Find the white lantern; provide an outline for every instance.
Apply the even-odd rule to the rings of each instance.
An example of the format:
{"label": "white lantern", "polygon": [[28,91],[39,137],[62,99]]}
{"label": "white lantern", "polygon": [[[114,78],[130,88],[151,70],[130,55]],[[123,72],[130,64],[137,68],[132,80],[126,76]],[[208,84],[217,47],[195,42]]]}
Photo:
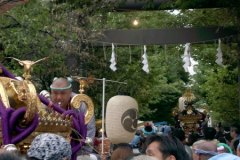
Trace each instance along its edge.
{"label": "white lantern", "polygon": [[137,128],[138,114],[138,105],[136,101],[136,100],[129,96],[118,95],[113,97],[108,101],[106,111],[106,130],[107,136],[111,142],[111,143],[115,144],[122,143],[129,143],[134,137]]}

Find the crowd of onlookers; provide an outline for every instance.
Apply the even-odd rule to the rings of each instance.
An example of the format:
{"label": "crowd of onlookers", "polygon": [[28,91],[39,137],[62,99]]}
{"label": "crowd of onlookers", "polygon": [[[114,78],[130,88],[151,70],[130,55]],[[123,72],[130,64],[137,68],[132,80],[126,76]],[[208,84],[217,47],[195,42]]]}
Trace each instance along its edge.
{"label": "crowd of onlookers", "polygon": [[[95,148],[91,154],[87,155],[81,155],[76,159],[81,160],[96,160],[100,159],[119,160],[191,160],[240,160],[240,125],[233,125],[228,128],[222,128],[221,126],[213,127],[206,127],[202,129],[202,134],[191,133],[187,134],[181,129],[168,126],[161,127],[161,130],[157,129],[150,123],[145,125],[142,129],[138,129],[131,143],[112,144],[107,155],[104,158],[100,156]],[[1,148],[0,160],[71,160],[71,144],[62,137],[58,135],[48,133],[37,135],[33,141],[26,155],[19,154],[18,149],[13,144],[6,145]],[[96,145],[100,146],[101,142]]]}
{"label": "crowd of onlookers", "polygon": [[[173,140],[174,144],[171,148],[170,146],[172,152],[175,145],[178,153],[181,153],[182,156],[175,155],[174,152],[169,153],[169,147],[163,142],[159,142],[159,150],[162,154],[167,153],[167,155],[174,155],[175,159],[179,160],[181,159],[186,160],[190,159],[191,160],[208,160],[206,159],[216,160],[214,159],[231,160],[240,159],[240,125],[238,124],[231,125],[230,127],[222,127],[220,123],[215,127],[203,127],[200,133],[186,133],[181,129],[168,126],[162,126],[157,129],[152,125],[147,125],[142,129],[137,131],[135,136],[131,143],[130,143],[133,148],[138,148],[140,153],[150,155],[150,151],[149,153],[147,149],[151,148],[151,143],[149,146],[148,140],[154,137],[161,137],[161,139],[165,139],[162,137],[168,137],[167,143],[170,145]],[[183,152],[187,152],[187,156],[183,153]],[[158,159],[162,159],[159,156]],[[184,148],[184,151],[181,149]],[[179,142],[181,143],[179,146]],[[167,156],[164,158],[165,160]],[[174,139],[177,138],[177,140]]]}

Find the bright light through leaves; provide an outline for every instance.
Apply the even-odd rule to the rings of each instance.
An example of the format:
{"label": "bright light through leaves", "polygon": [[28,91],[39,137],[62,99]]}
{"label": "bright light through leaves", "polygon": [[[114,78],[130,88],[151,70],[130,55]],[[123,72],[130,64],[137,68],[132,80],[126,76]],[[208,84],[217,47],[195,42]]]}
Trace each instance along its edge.
{"label": "bright light through leaves", "polygon": [[138,26],[139,25],[139,21],[135,19],[136,20],[132,20],[134,21],[132,22],[134,26]]}

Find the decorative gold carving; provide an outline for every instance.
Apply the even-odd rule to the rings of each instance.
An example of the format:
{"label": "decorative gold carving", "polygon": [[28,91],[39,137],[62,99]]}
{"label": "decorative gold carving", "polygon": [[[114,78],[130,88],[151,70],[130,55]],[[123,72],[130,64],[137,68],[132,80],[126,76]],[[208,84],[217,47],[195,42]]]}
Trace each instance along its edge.
{"label": "decorative gold carving", "polygon": [[[9,84],[9,88],[6,88],[13,94],[9,95],[12,97],[13,101],[12,100],[13,104],[15,102],[19,103],[20,100],[20,104],[24,104],[24,107],[25,105],[27,109],[22,122],[23,124],[27,124],[32,121],[32,120],[34,117],[37,110],[38,99],[35,87],[30,81],[31,75],[30,73],[33,65],[41,61],[46,59],[47,57],[41,59],[36,61],[24,60],[20,60],[16,58],[12,57],[8,57],[20,62],[18,63],[24,67],[24,73],[23,75],[24,79],[23,81],[13,80],[14,79],[7,80]],[[15,104],[12,105],[16,108]],[[17,96],[17,100],[16,98]]]}
{"label": "decorative gold carving", "polygon": [[177,115],[179,111],[178,108],[179,107],[174,107],[172,110],[172,115],[175,116]]}
{"label": "decorative gold carving", "polygon": [[64,132],[70,130],[72,119],[72,117],[70,116],[63,116],[60,114],[54,111],[50,112],[52,113],[39,113],[39,125],[37,129],[35,130],[38,132],[43,132],[47,130],[57,132]]}
{"label": "decorative gold carving", "polygon": [[27,80],[31,79],[31,75],[30,73],[33,65],[39,62],[47,59],[48,57],[43,58],[36,61],[24,60],[20,60],[16,58],[12,57],[8,57],[13,59],[17,61],[18,61],[21,66],[24,66],[24,71],[23,78],[24,76],[25,80]]}
{"label": "decorative gold carving", "polygon": [[44,133],[52,133],[60,135],[66,138],[70,143],[71,125],[72,121],[72,117],[68,116],[65,117],[60,114],[56,112],[52,111],[51,113],[46,113],[48,112],[43,113],[39,113],[39,122],[38,126],[34,132],[25,139],[17,144],[17,146],[20,150],[22,154],[23,153],[25,154],[29,148],[32,141],[37,135]]}
{"label": "decorative gold carving", "polygon": [[183,96],[186,100],[187,102],[191,102],[195,100],[196,98],[194,94],[192,92],[190,88],[188,89],[187,89],[183,95]]}
{"label": "decorative gold carving", "polygon": [[184,130],[187,135],[191,132],[193,132],[197,131],[197,129],[199,126],[198,122],[202,119],[202,115],[199,113],[197,114],[190,114],[184,115],[180,114],[178,118],[181,122],[181,126],[182,126]]}
{"label": "decorative gold carving", "polygon": [[202,115],[200,114],[196,114],[198,115],[179,115],[179,120],[181,120],[185,123],[186,122],[196,122],[202,119]]}
{"label": "decorative gold carving", "polygon": [[89,122],[94,114],[94,105],[92,99],[88,96],[84,94],[83,95],[84,89],[87,85],[88,86],[89,83],[93,83],[94,79],[93,76],[89,76],[91,77],[85,79],[85,78],[80,77],[76,76],[72,77],[72,78],[79,81],[79,92],[80,94],[75,95],[71,100],[70,105],[71,103],[71,106],[77,109],[80,107],[81,103],[81,102],[85,102],[87,106],[87,109],[85,115],[85,124],[89,123]]}
{"label": "decorative gold carving", "polygon": [[179,107],[177,107],[172,110],[175,117],[179,126],[183,128],[186,134],[187,135],[192,132],[198,132],[199,127],[201,124],[206,114],[197,110],[193,105],[196,98],[192,92],[190,88],[188,88],[185,92],[182,97],[179,98]]}
{"label": "decorative gold carving", "polygon": [[92,99],[88,96],[84,94],[78,94],[76,95],[72,98],[70,103],[72,107],[76,108],[76,109],[80,108],[81,102],[82,102],[86,103],[87,109],[85,115],[85,124],[89,123],[89,122],[94,114],[94,105]]}
{"label": "decorative gold carving", "polygon": [[23,123],[26,124],[30,123],[33,119],[35,115],[35,114],[37,111],[37,103],[38,105],[37,101],[38,97],[35,89],[33,85],[33,84],[28,82],[26,85],[27,85],[27,91],[28,91],[26,95],[27,96],[26,99],[27,109],[25,114],[24,117]]}
{"label": "decorative gold carving", "polygon": [[83,94],[84,90],[84,89],[87,85],[87,81],[83,79],[80,79],[79,82],[80,86],[78,87],[80,88],[79,91],[80,94]]}
{"label": "decorative gold carving", "polygon": [[37,111],[37,103],[38,99],[36,91],[34,86],[31,82],[26,80],[22,81],[20,81],[12,79],[5,77],[0,77],[0,91],[1,99],[3,102],[6,108],[12,107],[16,109],[23,106],[26,106],[26,114],[25,112],[23,123],[26,123],[24,124],[31,122],[34,117],[34,116]]}
{"label": "decorative gold carving", "polygon": [[[47,58],[44,58],[35,62],[29,61],[28,60],[24,61],[19,60],[14,58],[15,60],[19,61],[20,64],[24,66],[24,75],[25,80],[21,81],[5,77],[0,77],[0,100],[5,104],[3,105],[7,108],[13,107],[11,108],[17,109],[24,106],[26,107],[26,112],[20,124],[20,128],[32,121],[36,113],[40,114],[39,115],[39,123],[37,127],[33,133],[23,140],[17,144],[18,147],[22,153],[26,153],[26,151],[29,147],[33,139],[39,134],[48,132],[57,134],[61,135],[66,138],[69,139],[72,130],[71,126],[72,126],[72,116],[64,116],[54,111],[48,112],[44,109],[42,104],[37,94],[35,87],[30,80],[31,75],[30,74],[31,66]],[[2,122],[0,117],[0,142],[2,142],[2,133],[1,129],[3,128],[1,126]],[[86,102],[90,104],[92,103]]]}
{"label": "decorative gold carving", "polygon": [[1,84],[1,79],[0,81],[0,98],[6,108],[9,108],[10,106],[7,93],[6,92],[2,83]]}
{"label": "decorative gold carving", "polygon": [[86,77],[72,76],[73,79],[79,82],[79,92],[81,95],[84,91],[84,88],[90,86],[88,85],[94,82],[94,76],[92,75],[88,76],[90,77],[84,78]]}

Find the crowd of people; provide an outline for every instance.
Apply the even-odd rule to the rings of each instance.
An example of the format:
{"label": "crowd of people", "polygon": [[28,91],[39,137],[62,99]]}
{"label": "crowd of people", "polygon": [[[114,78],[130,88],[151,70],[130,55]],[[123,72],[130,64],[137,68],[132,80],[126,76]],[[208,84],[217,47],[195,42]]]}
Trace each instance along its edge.
{"label": "crowd of people", "polygon": [[[166,132],[159,132],[151,131],[151,126],[148,125],[143,128],[138,130],[132,142],[116,144],[112,145],[107,156],[103,159],[116,160],[209,160],[240,160],[240,129],[238,125],[232,125],[229,130],[219,130],[212,127],[206,127],[203,131],[203,135],[199,135],[191,134],[186,138],[183,130],[172,127],[166,127],[169,128]],[[0,154],[0,160],[70,160],[71,156],[71,146],[68,141],[59,135],[49,133],[45,133],[37,136],[32,142],[31,146],[26,155],[20,155],[18,149],[12,144],[2,147]],[[77,159],[82,160],[96,160],[101,159],[100,153],[96,152],[93,145],[93,149],[92,152],[84,155],[79,155]],[[192,142],[187,140],[192,136],[197,137]]]}
{"label": "crowd of people", "polygon": [[[172,158],[169,155],[174,155],[175,159],[194,160],[218,160],[240,160],[240,124],[234,124],[229,127],[215,126],[217,127],[208,127],[202,128],[201,133],[192,133],[186,134],[183,129],[166,126],[162,126],[160,130],[158,129],[154,129],[154,125],[146,124],[145,127],[137,131],[135,136],[132,142],[130,143],[133,148],[139,149],[139,153],[143,153],[149,155],[153,155],[159,159],[167,160]],[[157,139],[161,139],[162,140],[167,139],[166,142],[162,141],[158,143],[153,143],[149,145],[149,139],[151,143]],[[166,156],[157,156],[161,153],[167,153]],[[155,151],[158,149],[157,153],[152,151],[155,145]],[[174,141],[174,145],[170,148],[172,141]],[[168,151],[173,151],[171,154],[169,154]],[[174,148],[178,150],[174,153]],[[158,147],[157,144],[161,144]],[[169,156],[169,158],[165,157]],[[169,138],[162,138],[167,137]]]}
{"label": "crowd of people", "polygon": [[[202,128],[202,134],[190,133],[185,133],[183,129],[171,127],[166,125],[161,127],[161,129],[156,129],[152,123],[146,123],[144,127],[138,129],[132,141],[128,143],[112,144],[109,141],[104,141],[109,147],[106,152],[102,156],[101,146],[101,134],[105,134],[97,131],[96,129],[95,122],[95,117],[93,116],[87,126],[87,136],[90,140],[80,150],[77,157],[78,160],[97,160],[101,159],[118,160],[208,160],[240,160],[240,127],[238,124],[230,126],[229,128],[223,128],[222,126]],[[32,142],[30,147],[25,155],[20,154],[18,149],[14,144],[3,145],[0,151],[0,160],[70,160],[72,152],[70,142],[63,137],[52,133],[46,133],[36,136]],[[66,78],[57,78],[52,82],[49,98],[53,103],[59,104],[59,106],[66,110],[72,109],[77,113],[85,113],[87,110],[86,104],[82,103],[78,110],[70,107],[70,101],[74,94],[72,91],[71,84]],[[107,140],[107,135],[105,135],[106,139]]]}

